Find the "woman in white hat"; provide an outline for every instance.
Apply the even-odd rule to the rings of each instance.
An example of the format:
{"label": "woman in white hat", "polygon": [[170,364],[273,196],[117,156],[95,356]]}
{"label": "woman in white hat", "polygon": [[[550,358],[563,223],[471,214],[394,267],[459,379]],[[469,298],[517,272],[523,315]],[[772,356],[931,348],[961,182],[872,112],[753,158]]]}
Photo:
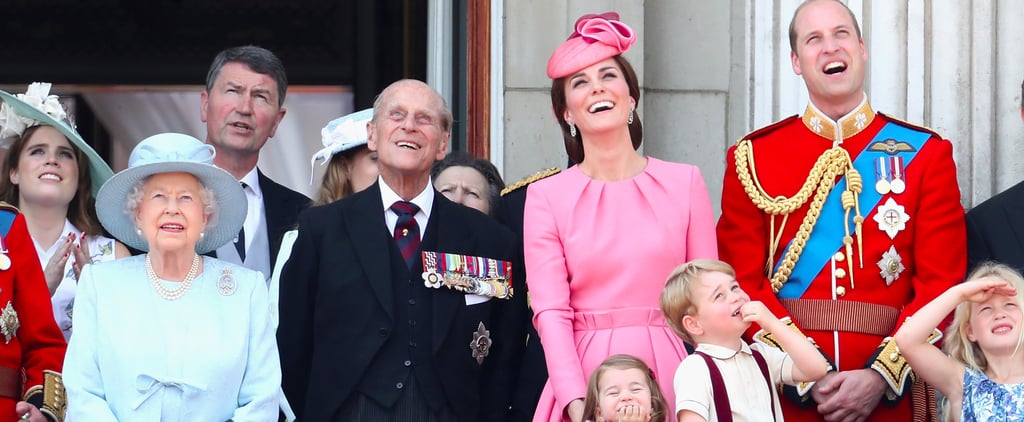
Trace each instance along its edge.
{"label": "woman in white hat", "polygon": [[211,165],[215,149],[188,135],[165,133],[146,138],[131,152],[129,168],[113,176],[98,192],[98,212],[101,223],[114,237],[146,254],[86,267],[81,274],[74,312],[75,333],[68,347],[64,365],[69,417],[75,420],[195,420],[271,421],[277,419],[280,367],[274,331],[270,321],[264,276],[257,272],[201,255],[232,240],[244,221],[246,196],[233,176]]}
{"label": "woman in white hat", "polygon": [[26,222],[47,281],[55,319],[65,338],[69,339],[72,332],[72,312],[78,275],[85,264],[129,256],[127,248],[119,242],[103,235],[101,226],[96,215],[94,193],[114,173],[68,122],[66,114],[56,95],[49,95],[50,83],[32,83],[25,94],[12,95],[0,90],[0,124],[3,128],[0,138],[5,142],[12,140],[3,163],[0,181],[0,200],[18,207]]}

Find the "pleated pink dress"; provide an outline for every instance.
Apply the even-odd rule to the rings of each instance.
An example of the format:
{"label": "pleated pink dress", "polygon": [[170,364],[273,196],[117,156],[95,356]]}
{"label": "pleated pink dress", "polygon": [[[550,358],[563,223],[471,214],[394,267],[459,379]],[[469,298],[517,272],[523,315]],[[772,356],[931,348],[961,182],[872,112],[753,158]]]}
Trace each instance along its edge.
{"label": "pleated pink dress", "polygon": [[678,364],[686,355],[682,340],[666,325],[659,308],[660,294],[668,276],[676,266],[695,258],[718,258],[713,214],[705,184],[697,167],[649,158],[644,172],[626,180],[605,182],[590,179],[575,166],[529,186],[524,217],[524,243],[527,278],[534,318],[544,350],[549,376],[534,417],[534,422],[561,421],[568,402],[586,396],[586,382],[591,372],[609,355],[624,353],[641,358],[654,370],[670,409],[674,408],[673,377]]}

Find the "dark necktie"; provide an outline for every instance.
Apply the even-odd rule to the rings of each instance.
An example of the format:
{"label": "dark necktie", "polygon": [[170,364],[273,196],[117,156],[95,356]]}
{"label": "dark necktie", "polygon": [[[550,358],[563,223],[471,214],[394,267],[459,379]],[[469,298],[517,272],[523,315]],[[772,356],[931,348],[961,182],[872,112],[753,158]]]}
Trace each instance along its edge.
{"label": "dark necktie", "polygon": [[[238,253],[241,263],[245,261],[246,254],[245,249],[245,241],[244,222],[243,225],[240,229],[235,241],[235,248]],[[244,194],[244,192],[247,186],[244,182],[240,182]]]}
{"label": "dark necktie", "polygon": [[404,258],[408,267],[412,268],[420,246],[419,228],[414,216],[419,210],[418,206],[410,202],[399,201],[392,204],[391,209],[399,216],[394,231],[394,236],[396,243]]}

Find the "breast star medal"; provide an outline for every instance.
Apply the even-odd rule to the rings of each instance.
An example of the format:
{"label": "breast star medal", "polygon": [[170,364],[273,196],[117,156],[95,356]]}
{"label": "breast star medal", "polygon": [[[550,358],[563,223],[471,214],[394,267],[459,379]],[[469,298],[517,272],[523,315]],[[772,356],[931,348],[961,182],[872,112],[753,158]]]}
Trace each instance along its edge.
{"label": "breast star medal", "polygon": [[2,333],[5,339],[5,344],[8,344],[15,336],[20,326],[20,322],[18,315],[10,300],[0,313],[0,333]]}
{"label": "breast star medal", "polygon": [[894,199],[890,197],[884,204],[879,206],[873,218],[879,224],[879,229],[885,232],[892,240],[901,231],[905,229],[910,217],[905,211],[905,207],[896,203]]}
{"label": "breast star medal", "polygon": [[896,250],[895,246],[891,246],[889,250],[885,252],[877,264],[880,270],[881,277],[885,279],[887,285],[891,285],[894,281],[898,279],[900,275],[905,269],[905,267],[902,263],[902,259]]}
{"label": "breast star medal", "polygon": [[489,353],[490,348],[492,344],[492,341],[489,336],[489,332],[481,321],[478,326],[476,331],[473,334],[473,339],[470,344],[470,347],[472,351],[472,357],[476,359],[478,365],[482,365],[483,360]]}

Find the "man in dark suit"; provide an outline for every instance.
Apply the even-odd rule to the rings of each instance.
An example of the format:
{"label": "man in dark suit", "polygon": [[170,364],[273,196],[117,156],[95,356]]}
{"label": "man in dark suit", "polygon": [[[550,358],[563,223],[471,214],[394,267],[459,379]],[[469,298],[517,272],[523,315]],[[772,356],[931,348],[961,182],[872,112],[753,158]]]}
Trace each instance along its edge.
{"label": "man in dark suit", "polygon": [[[429,172],[434,161],[445,157],[453,116],[442,98],[431,88],[419,81],[403,80],[388,86],[375,101],[373,118],[368,125],[368,148],[377,152],[380,176],[376,185],[337,202],[305,211],[299,219],[299,235],[283,272],[280,302],[279,346],[281,355],[284,392],[301,421],[500,421],[506,418],[522,341],[523,301],[508,299],[503,290],[509,286],[509,269],[518,256],[514,234],[486,215],[449,201],[431,187]],[[460,287],[460,281],[476,287]],[[517,289],[521,274],[515,274]]]}
{"label": "man in dark suit", "polygon": [[[987,261],[997,261],[1008,265],[1019,271],[1024,271],[1024,181],[973,207],[966,215],[968,263],[969,272],[979,264]],[[1022,84],[1021,117],[1024,121],[1024,84]]]}
{"label": "man in dark suit", "polygon": [[294,228],[299,213],[309,205],[310,199],[273,181],[257,169],[260,150],[275,133],[286,112],[283,105],[287,88],[287,80],[282,63],[271,51],[255,46],[240,46],[221,51],[215,58],[208,72],[205,89],[201,94],[201,117],[208,127],[206,142],[216,148],[215,165],[229,172],[242,183],[248,202],[248,214],[243,227],[235,241],[216,249],[216,257],[262,272],[269,279],[285,232]]}

